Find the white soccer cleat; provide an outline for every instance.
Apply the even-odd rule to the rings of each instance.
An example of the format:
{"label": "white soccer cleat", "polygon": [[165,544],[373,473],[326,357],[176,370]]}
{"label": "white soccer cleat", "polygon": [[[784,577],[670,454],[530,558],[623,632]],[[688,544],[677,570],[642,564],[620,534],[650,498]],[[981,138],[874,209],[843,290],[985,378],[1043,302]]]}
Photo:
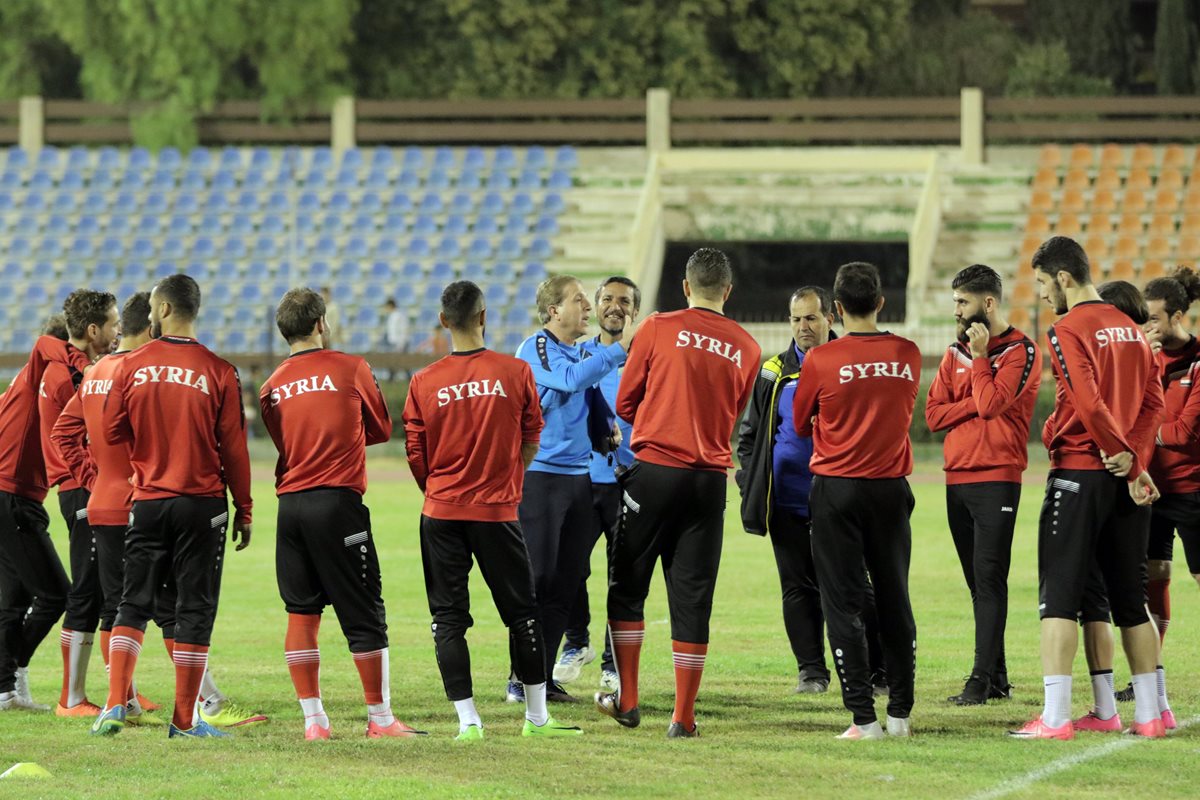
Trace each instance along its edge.
{"label": "white soccer cleat", "polygon": [[33,700],[29,686],[27,668],[18,668],[16,672],[16,684],[15,688],[16,696],[13,702],[13,707],[34,711],[50,711],[50,705],[38,703]]}
{"label": "white soccer cleat", "polygon": [[836,737],[837,739],[854,741],[863,740],[874,740],[883,739],[885,736],[884,730],[877,720],[869,724],[861,726],[853,724],[844,732]]}
{"label": "white soccer cleat", "polygon": [[596,659],[596,651],[588,645],[582,648],[564,648],[553,670],[553,678],[556,683],[568,683],[573,682],[579,678],[583,667]]}
{"label": "white soccer cleat", "polygon": [[907,737],[911,736],[910,722],[908,718],[898,718],[887,715],[886,731],[889,736],[903,737]]}

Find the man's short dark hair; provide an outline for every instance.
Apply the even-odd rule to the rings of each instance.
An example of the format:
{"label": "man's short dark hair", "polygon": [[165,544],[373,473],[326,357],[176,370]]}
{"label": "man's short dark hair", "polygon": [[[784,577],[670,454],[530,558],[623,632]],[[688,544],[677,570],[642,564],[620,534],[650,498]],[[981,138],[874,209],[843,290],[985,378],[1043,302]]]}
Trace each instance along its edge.
{"label": "man's short dark hair", "polygon": [[1000,275],[991,267],[981,264],[974,264],[963,269],[956,274],[952,281],[952,289],[971,294],[992,296],[999,302],[1002,298],[1002,281]]}
{"label": "man's short dark hair", "polygon": [[1116,280],[1103,283],[1097,289],[1101,299],[1117,308],[1137,324],[1143,325],[1149,320],[1149,311],[1146,302],[1139,289],[1131,283],[1121,280]]}
{"label": "man's short dark hair", "polygon": [[789,304],[799,299],[810,296],[817,296],[819,303],[819,309],[822,314],[831,315],[836,315],[832,295],[826,288],[813,285],[807,285],[801,287],[794,292],[789,300]]}
{"label": "man's short dark hair", "polygon": [[597,289],[595,296],[595,301],[598,305],[602,293],[605,287],[610,284],[615,283],[631,288],[633,292],[634,309],[640,309],[641,293],[639,288],[634,281],[624,276],[613,275],[603,280]]}
{"label": "man's short dark hair", "polygon": [[111,293],[85,289],[77,289],[68,296],[63,305],[63,311],[68,332],[71,338],[82,339],[86,337],[88,327],[93,324],[103,326],[108,320],[108,313],[116,304],[116,298]]}
{"label": "man's short dark hair", "polygon": [[67,327],[65,315],[61,313],[56,313],[47,318],[41,330],[41,335],[50,336],[65,341],[70,338]]}
{"label": "man's short dark hair", "polygon": [[281,299],[277,307],[275,317],[277,326],[281,334],[289,344],[311,335],[316,324],[326,314],[326,304],[321,294],[307,287],[289,289]]}
{"label": "man's short dark hair", "polygon": [[201,291],[196,281],[188,275],[179,272],[162,280],[154,288],[154,294],[158,295],[158,300],[170,303],[174,311],[182,320],[191,321],[196,319],[201,306]]}
{"label": "man's short dark hair", "polygon": [[850,262],[839,267],[835,278],[833,292],[835,298],[842,306],[846,314],[858,317],[863,317],[875,312],[882,296],[881,282],[878,270],[874,265],[866,262]]}
{"label": "man's short dark hair", "polygon": [[146,331],[150,325],[149,315],[150,311],[149,292],[142,291],[134,294],[128,298],[122,309],[120,319],[122,336],[136,336]]}
{"label": "man's short dark hair", "polygon": [[1092,281],[1089,260],[1083,248],[1071,238],[1063,236],[1054,236],[1047,240],[1036,250],[1032,259],[1032,267],[1053,276],[1062,271],[1066,272],[1080,285],[1090,285]]}
{"label": "man's short dark hair", "polygon": [[450,283],[444,290],[441,296],[442,313],[444,314],[451,329],[461,331],[468,330],[475,316],[484,309],[484,298],[482,290],[473,282],[465,280]]}
{"label": "man's short dark hair", "polygon": [[727,255],[722,251],[712,248],[701,248],[693,253],[686,263],[685,276],[692,289],[707,298],[715,298],[723,294],[726,288],[732,284],[732,269]]}

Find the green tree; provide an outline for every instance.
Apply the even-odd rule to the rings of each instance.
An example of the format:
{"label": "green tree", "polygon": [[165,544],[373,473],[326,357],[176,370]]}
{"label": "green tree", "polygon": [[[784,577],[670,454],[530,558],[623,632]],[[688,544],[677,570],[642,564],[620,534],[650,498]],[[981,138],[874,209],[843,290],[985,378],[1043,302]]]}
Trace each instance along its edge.
{"label": "green tree", "polygon": [[1193,79],[1193,67],[1197,51],[1197,36],[1196,21],[1190,10],[1188,0],[1160,0],[1155,34],[1154,51],[1157,91],[1161,94],[1191,94],[1196,84]]}
{"label": "green tree", "polygon": [[1060,42],[1040,42],[1024,46],[1018,51],[1006,85],[1005,94],[1012,97],[1094,96],[1112,94],[1112,85],[1107,79],[1080,74],[1073,70],[1068,49],[1064,43]]}
{"label": "green tree", "polygon": [[1128,86],[1132,78],[1134,46],[1130,0],[1027,0],[1027,17],[1033,38],[1040,42],[1062,42],[1068,51],[1070,62],[1074,69],[1089,75],[1108,79],[1114,87],[1123,88]]}
{"label": "green tree", "polygon": [[63,41],[54,35],[39,0],[6,0],[0,7],[0,98],[10,99],[25,95],[44,94],[55,97],[74,97],[79,95],[78,75],[79,62]]}

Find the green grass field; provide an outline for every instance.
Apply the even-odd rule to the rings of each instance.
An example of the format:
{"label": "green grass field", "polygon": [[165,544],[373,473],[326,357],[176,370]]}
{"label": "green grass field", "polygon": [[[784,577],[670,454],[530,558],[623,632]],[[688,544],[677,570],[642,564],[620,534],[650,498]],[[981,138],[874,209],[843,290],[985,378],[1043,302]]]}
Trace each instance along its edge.
{"label": "green grass field", "polygon": [[[665,740],[673,698],[669,629],[661,579],[649,598],[641,688],[643,725],[631,732],[598,715],[589,703],[553,708],[557,718],[584,726],[581,739],[528,742],[519,736],[522,710],[501,701],[508,660],[505,634],[481,581],[474,578],[476,626],[470,635],[477,700],[489,737],[475,746],[455,743],[456,717],[441,688],[428,625],[417,538],[420,496],[398,460],[372,460],[370,503],[382,564],[390,627],[392,700],[399,717],[433,733],[425,740],[367,741],[359,682],[336,621],[330,613],[321,632],[323,692],[335,740],[306,744],[282,652],[285,618],[275,587],[273,560],[274,496],[268,481],[255,482],[256,526],[251,548],[229,555],[210,664],[225,694],[271,715],[271,721],[224,741],[167,741],[164,729],[129,729],[114,739],[91,738],[83,721],[19,712],[0,714],[0,772],[15,761],[37,761],[54,775],[50,780],[0,780],[0,797],[548,797],[771,796],[868,797],[1196,797],[1200,726],[1178,730],[1168,741],[1148,742],[1082,733],[1072,743],[1011,741],[1002,732],[1039,713],[1041,698],[1036,601],[1036,518],[1041,486],[1027,483],[1014,550],[1007,649],[1015,699],[972,709],[952,707],[943,698],[959,690],[970,663],[972,628],[969,600],[946,526],[940,476],[926,463],[913,481],[916,498],[911,592],[920,633],[913,739],[852,743],[834,740],[850,721],[836,690],[821,696],[794,696],[795,671],[782,626],[778,583],[769,543],[740,531],[732,490],[723,561],[713,616],[711,649],[698,704],[701,740]],[[1199,592],[1183,574],[1173,583],[1173,621],[1166,651],[1173,705],[1182,724],[1200,710]],[[137,672],[144,693],[169,705],[174,676],[154,630],[150,631]],[[48,637],[31,666],[35,698],[53,704],[59,691],[61,664],[56,631]],[[1081,715],[1091,701],[1082,651],[1076,661],[1074,711]],[[598,549],[591,589],[596,619],[603,617],[602,552]],[[104,670],[95,653],[89,683],[93,700],[103,700]],[[589,697],[600,672],[595,662],[573,688]],[[1117,680],[1123,686],[1128,672],[1118,655]],[[62,520],[57,518],[53,536],[64,546]],[[258,478],[270,476],[269,464],[255,463]],[[1044,464],[1029,471],[1035,482],[1044,474]]]}

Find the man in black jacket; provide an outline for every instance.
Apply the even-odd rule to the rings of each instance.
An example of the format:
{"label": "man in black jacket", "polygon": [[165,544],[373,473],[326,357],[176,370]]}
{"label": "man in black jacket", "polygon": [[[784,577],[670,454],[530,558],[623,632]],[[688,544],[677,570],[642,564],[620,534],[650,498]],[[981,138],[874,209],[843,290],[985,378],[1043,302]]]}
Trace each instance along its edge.
{"label": "man in black jacket", "polygon": [[[812,451],[811,439],[797,436],[792,418],[792,398],[806,352],[836,337],[831,329],[834,319],[832,297],[826,289],[806,285],[791,295],[789,307],[793,341],[784,352],[764,362],[747,411],[740,425],[737,451],[741,468],[734,475],[742,495],[741,514],[744,528],[749,534],[770,535],[780,577],[785,628],[800,672],[796,693],[821,693],[826,691],[831,677],[824,658],[823,634],[824,621],[809,537],[808,495],[812,477],[808,467]],[[868,635],[874,686],[884,685],[876,627],[870,614]]]}

